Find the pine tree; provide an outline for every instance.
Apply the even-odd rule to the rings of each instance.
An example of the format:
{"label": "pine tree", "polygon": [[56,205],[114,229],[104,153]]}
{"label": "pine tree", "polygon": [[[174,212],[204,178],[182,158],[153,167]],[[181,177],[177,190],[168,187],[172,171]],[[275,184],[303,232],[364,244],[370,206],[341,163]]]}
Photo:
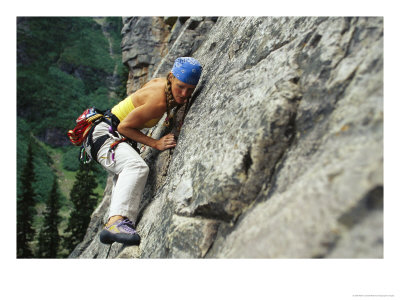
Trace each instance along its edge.
{"label": "pine tree", "polygon": [[33,228],[33,219],[36,212],[35,207],[35,193],[33,187],[33,185],[35,178],[33,162],[33,157],[32,142],[30,142],[28,147],[27,156],[27,160],[21,176],[21,195],[17,202],[17,258],[33,258],[33,253],[30,247],[29,243],[33,240],[35,232]]}
{"label": "pine tree", "polygon": [[59,189],[56,176],[54,176],[54,179],[51,192],[50,193],[46,205],[46,209],[44,213],[44,218],[43,225],[39,234],[38,240],[39,244],[39,250],[38,257],[49,258],[57,258],[57,255],[61,239],[58,230],[58,226],[61,221],[61,217],[58,215],[60,207],[60,196]]}
{"label": "pine tree", "polygon": [[70,193],[70,199],[73,205],[73,209],[71,212],[66,232],[68,233],[64,238],[64,247],[72,251],[83,239],[90,221],[90,217],[97,203],[97,195],[93,192],[97,185],[96,178],[93,172],[93,168],[92,164],[84,164],[80,163],[80,168],[76,175],[74,184]]}

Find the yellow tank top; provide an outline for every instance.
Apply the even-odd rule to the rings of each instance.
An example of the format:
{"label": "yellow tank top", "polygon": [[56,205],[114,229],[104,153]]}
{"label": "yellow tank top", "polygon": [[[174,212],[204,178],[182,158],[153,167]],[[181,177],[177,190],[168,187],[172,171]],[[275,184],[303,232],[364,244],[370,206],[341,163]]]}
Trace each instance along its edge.
{"label": "yellow tank top", "polygon": [[[113,107],[111,111],[115,116],[117,116],[120,121],[121,121],[126,118],[126,117],[131,111],[135,109],[130,95]],[[160,119],[152,119],[147,122],[146,122],[142,128],[150,128],[154,126],[158,123]]]}

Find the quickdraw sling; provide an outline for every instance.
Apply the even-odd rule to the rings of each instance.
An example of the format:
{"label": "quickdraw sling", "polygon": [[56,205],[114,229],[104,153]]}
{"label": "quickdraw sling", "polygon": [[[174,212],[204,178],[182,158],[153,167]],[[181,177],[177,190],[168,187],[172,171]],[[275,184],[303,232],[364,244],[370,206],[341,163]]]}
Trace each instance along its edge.
{"label": "quickdraw sling", "polygon": [[77,119],[76,122],[77,124],[73,130],[69,130],[67,134],[72,144],[76,146],[81,146],[83,142],[86,138],[91,130],[96,124],[100,122],[104,115],[100,112],[94,107],[86,109]]}

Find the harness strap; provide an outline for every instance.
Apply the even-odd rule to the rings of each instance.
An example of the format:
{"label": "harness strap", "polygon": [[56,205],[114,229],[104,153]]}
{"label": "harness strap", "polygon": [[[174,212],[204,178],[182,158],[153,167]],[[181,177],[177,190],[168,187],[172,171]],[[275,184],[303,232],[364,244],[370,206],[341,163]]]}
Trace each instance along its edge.
{"label": "harness strap", "polygon": [[120,121],[116,115],[112,114],[111,110],[107,110],[106,112],[105,110],[104,116],[108,117],[109,119],[110,124],[108,124],[112,127],[112,131],[117,131],[117,128],[120,122]]}
{"label": "harness strap", "polygon": [[87,137],[89,146],[90,146],[90,154],[91,158],[97,162],[97,155],[101,147],[109,137],[109,135],[107,134],[103,135],[98,138],[97,138],[95,142],[93,140],[93,133],[96,126],[98,124],[101,122],[105,122],[110,125],[112,123],[106,118],[104,117],[100,119],[101,120],[94,125],[90,130]]}
{"label": "harness strap", "polygon": [[[111,154],[111,164],[114,163],[115,157],[115,148],[122,142],[126,142],[136,151],[140,154],[140,152],[137,146],[137,142],[121,136],[116,130],[119,123],[119,119],[108,110],[104,113],[104,117],[98,120],[95,124],[90,130],[87,137],[87,141],[90,148],[90,157],[98,163],[97,156],[100,149],[108,138],[113,138],[117,140],[111,144],[107,157]],[[93,133],[96,126],[101,122],[106,122],[110,127],[109,131],[113,136],[108,135],[110,134],[105,134],[97,138],[96,141],[93,141]]]}
{"label": "harness strap", "polygon": [[[111,110],[107,110],[104,114],[105,117],[109,118],[110,123],[111,121],[110,129],[110,133],[114,135],[115,136],[121,137],[121,135],[117,132],[117,128],[120,122],[120,121],[116,115],[112,114]],[[140,154],[140,150],[139,150],[137,142],[128,138],[124,137],[123,136],[122,140],[117,141],[115,147],[121,142],[125,142],[129,144],[138,154]],[[110,146],[113,147],[113,145]]]}
{"label": "harness strap", "polygon": [[95,142],[93,142],[92,135],[90,135],[91,142],[89,139],[89,143],[92,143],[90,152],[91,152],[92,159],[94,159],[97,163],[97,155],[100,149],[105,142],[109,137],[108,133],[107,135],[103,135],[98,138],[97,138]]}

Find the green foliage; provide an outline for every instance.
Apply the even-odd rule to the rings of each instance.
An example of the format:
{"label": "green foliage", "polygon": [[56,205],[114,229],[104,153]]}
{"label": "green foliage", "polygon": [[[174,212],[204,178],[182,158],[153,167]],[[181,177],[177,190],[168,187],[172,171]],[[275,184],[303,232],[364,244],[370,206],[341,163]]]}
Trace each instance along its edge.
{"label": "green foliage", "polygon": [[37,257],[46,258],[57,258],[60,244],[61,238],[58,231],[58,227],[61,221],[61,218],[58,214],[61,206],[60,203],[60,196],[59,189],[56,176],[54,178],[52,188],[46,204],[46,209],[44,213],[44,219],[43,224],[40,231],[38,239],[39,249]]}
{"label": "green foliage", "polygon": [[17,258],[29,258],[33,257],[32,250],[29,243],[33,241],[34,234],[33,223],[34,215],[36,214],[35,207],[35,194],[33,186],[35,179],[33,164],[33,158],[32,143],[29,143],[27,154],[27,159],[21,177],[21,183],[22,187],[20,196],[18,197],[17,206]]}
{"label": "green foliage", "polygon": [[[17,178],[21,178],[22,171],[27,159],[28,149],[29,141],[28,143],[29,135],[29,126],[27,122],[23,119],[19,118],[17,118]],[[20,180],[17,180],[17,194],[20,194],[21,187],[20,186],[21,183]]]}
{"label": "green foliage", "polygon": [[[62,158],[62,165],[65,170],[72,171],[78,171],[80,167],[80,163],[78,159],[78,157],[80,153],[80,147],[72,146],[68,146],[65,150],[64,154]],[[107,171],[104,170],[100,165],[95,162],[91,162],[90,164],[94,174],[96,174],[96,180],[99,187],[98,187],[100,191],[103,191],[106,185],[107,177]]]}
{"label": "green foliage", "polygon": [[101,110],[105,110],[116,104],[111,102],[112,101],[108,96],[108,91],[105,87],[101,87],[96,90],[90,94],[81,98],[80,97],[80,101],[82,109],[80,110],[79,111],[78,115],[83,112],[86,108],[95,106],[97,108]]}
{"label": "green foliage", "polygon": [[71,18],[34,17],[36,18],[17,18],[17,44],[18,66],[30,64],[36,69],[40,68],[45,70],[50,65],[56,62],[64,45],[75,39],[75,36],[73,28],[75,22],[70,22]]}
{"label": "green foliage", "polygon": [[[56,178],[51,167],[53,162],[45,148],[26,130],[27,123],[23,120],[18,120],[17,159],[17,192],[18,197],[17,202],[17,257],[26,258],[34,257],[34,255],[37,251],[37,244],[42,244],[35,239],[35,233],[39,228],[43,228],[43,217],[40,212],[41,208],[49,198],[49,194],[54,195],[54,191],[51,191],[52,183]],[[65,203],[66,199],[58,194],[58,203]]]}
{"label": "green foliage", "polygon": [[73,146],[69,146],[65,151],[62,160],[62,167],[65,169],[69,171],[77,171],[79,168],[79,159],[78,159],[80,151],[80,147]]}
{"label": "green foliage", "polygon": [[34,168],[36,177],[36,181],[33,185],[34,189],[37,194],[37,201],[41,203],[45,202],[49,193],[51,189],[51,184],[54,177],[54,174],[52,168],[46,163],[45,163],[39,159],[37,159],[34,163]]}
{"label": "green foliage", "polygon": [[108,53],[108,44],[101,32],[102,31],[94,31],[86,28],[81,31],[79,38],[72,44],[68,47],[65,48],[60,57],[59,64],[66,64],[75,67],[82,66],[103,71],[106,73],[113,73],[114,63]]}
{"label": "green foliage", "polygon": [[105,26],[107,30],[110,35],[112,42],[113,49],[113,53],[116,55],[120,54],[121,49],[120,48],[121,37],[122,25],[121,18],[117,17],[107,17],[105,21]]}
{"label": "green foliage", "polygon": [[73,205],[64,240],[64,247],[72,251],[78,243],[82,241],[90,221],[90,217],[97,202],[97,195],[93,192],[97,185],[95,176],[92,164],[82,164],[81,162],[79,171],[77,172],[75,182],[70,194],[70,199]]}
{"label": "green foliage", "polygon": [[66,46],[60,56],[59,65],[64,63],[75,67],[82,66],[106,72],[107,73],[113,73],[114,63],[112,59],[109,55],[109,46],[108,42],[105,38],[99,25],[94,22],[91,18],[71,18],[72,22],[75,23],[76,31],[75,39]]}
{"label": "green foliage", "polygon": [[121,85],[117,88],[116,93],[119,100],[117,101],[120,101],[120,99],[124,99],[126,96],[126,87],[129,74],[129,68],[121,62],[118,66],[118,74]]}
{"label": "green foliage", "polygon": [[93,171],[96,175],[96,180],[98,184],[98,189],[97,189],[100,196],[102,196],[106,185],[108,174],[106,170],[99,164],[94,162],[90,163],[93,165]]}
{"label": "green foliage", "polygon": [[22,182],[22,171],[28,159],[27,152],[29,143],[31,147],[33,155],[32,162],[32,170],[35,174],[35,180],[31,183],[35,194],[37,202],[45,202],[50,191],[52,181],[54,176],[51,168],[52,160],[47,152],[37,141],[31,134],[29,125],[23,118],[17,118],[17,180],[17,193],[18,195],[22,194],[23,183]]}
{"label": "green foliage", "polygon": [[43,203],[45,202],[51,189],[52,183],[54,176],[53,170],[51,167],[53,161],[46,150],[42,146],[36,139],[32,138],[33,144],[33,150],[35,155],[34,162],[34,168],[36,180],[33,186],[37,195],[37,201]]}
{"label": "green foliage", "polygon": [[[59,230],[62,235],[73,204],[66,197],[71,188],[74,175],[79,169],[78,153],[79,147],[52,148],[39,141],[36,137],[44,136],[46,130],[55,128],[65,133],[74,127],[76,118],[88,107],[95,106],[103,110],[110,108],[126,95],[125,87],[128,76],[128,68],[122,64],[120,49],[122,24],[121,19],[116,17],[101,19],[102,26],[89,17],[17,17],[17,169],[18,219],[23,220],[28,211],[22,207],[27,203],[20,200],[28,186],[23,180],[24,168],[29,159],[34,176],[29,187],[35,204],[29,206],[29,212],[35,215],[28,218],[29,228],[35,229],[44,227],[44,219],[48,214],[46,203],[53,192],[53,185],[56,175],[63,181],[58,199],[62,221]],[[106,183],[107,173],[97,163],[91,163],[98,186],[95,191],[101,195]],[[107,77],[113,75],[115,66],[122,85],[116,92],[118,99],[110,98],[111,94],[107,87]],[[34,239],[33,232],[28,230],[27,243],[30,252],[21,254],[27,257],[38,251],[41,243]],[[110,57],[110,43],[104,35],[103,29],[111,39],[113,54]],[[29,140],[31,144],[32,158],[28,157]],[[65,249],[59,249],[58,255],[65,255]],[[44,232],[37,235],[44,239]],[[46,256],[43,249],[38,252]],[[99,199],[96,195],[96,205]],[[20,241],[22,236],[20,231]]]}
{"label": "green foliage", "polygon": [[[76,118],[88,107],[95,106],[104,110],[113,106],[120,99],[111,99],[105,83],[106,77],[113,73],[114,65],[118,64],[118,69],[126,71],[122,74],[125,84],[127,76],[126,67],[122,67],[120,49],[122,23],[120,18],[105,18],[105,28],[111,37],[115,56],[117,61],[113,61],[109,54],[109,44],[102,31],[101,27],[91,18],[72,17],[74,18],[34,17],[36,18],[17,18],[17,113],[18,117],[17,130],[17,170],[19,179],[23,164],[26,160],[27,140],[31,134],[39,136],[47,129],[57,127],[62,132],[66,132],[74,127]],[[34,151],[35,155],[34,166],[37,179],[34,186],[39,202],[45,202],[50,191],[53,177],[52,162],[45,149],[35,142]],[[63,161],[63,166],[70,171],[77,171],[78,167],[77,155],[66,151],[66,157]],[[21,191],[21,182],[17,180],[17,190]],[[125,96],[125,89],[121,88],[121,98]],[[70,151],[76,153],[78,149]]]}
{"label": "green foliage", "polygon": [[[100,104],[105,108],[109,108],[111,103],[106,86],[106,77],[112,75],[116,64],[121,64],[120,54],[116,56],[117,62],[109,55],[109,45],[99,25],[91,18],[74,17],[70,18],[57,18],[46,17],[42,18],[18,18],[17,35],[17,63],[17,114],[31,123],[35,135],[50,127],[57,127],[66,132],[79,113],[86,108],[89,101],[91,105],[100,99]],[[117,33],[112,31],[113,45],[120,45],[121,38]],[[116,23],[119,18],[115,19],[111,18],[111,23]],[[109,25],[116,30],[120,31],[120,27]]]}

